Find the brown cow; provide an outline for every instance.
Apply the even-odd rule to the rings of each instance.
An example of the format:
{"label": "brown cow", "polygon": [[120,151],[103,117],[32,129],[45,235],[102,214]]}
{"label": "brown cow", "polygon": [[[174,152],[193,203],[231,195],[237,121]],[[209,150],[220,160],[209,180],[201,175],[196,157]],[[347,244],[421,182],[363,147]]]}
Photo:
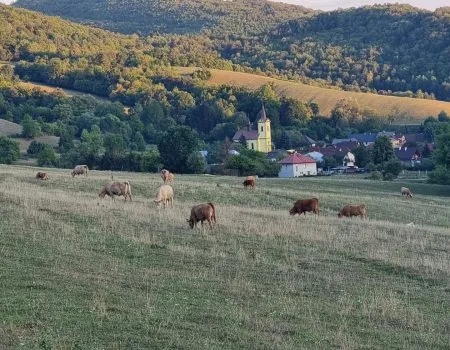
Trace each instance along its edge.
{"label": "brown cow", "polygon": [[48,176],[47,173],[43,172],[39,172],[41,171],[37,172],[36,177],[36,179],[47,180],[50,178]]}
{"label": "brown cow", "polygon": [[129,181],[124,181],[126,182],[110,182],[104,185],[99,195],[100,199],[105,197],[105,195],[109,195],[114,200],[115,200],[114,196],[123,196],[125,200],[126,201],[128,197],[130,201],[132,200],[131,193],[131,187]]}
{"label": "brown cow", "polygon": [[347,205],[342,208],[338,214],[339,219],[340,218],[344,216],[346,217],[359,216],[360,216],[362,220],[363,218],[367,218],[367,210],[366,206],[362,204],[360,205],[353,204],[351,205]]}
{"label": "brown cow", "polygon": [[76,165],[71,174],[73,178],[74,177],[77,175],[84,175],[86,177],[88,173],[89,170],[87,165]]}
{"label": "brown cow", "polygon": [[174,195],[173,188],[169,185],[162,185],[159,189],[157,198],[155,201],[158,205],[159,207],[162,203],[165,209],[167,207],[170,201],[171,207],[173,207],[173,199]]}
{"label": "brown cow", "polygon": [[406,198],[411,198],[413,197],[412,193],[409,188],[403,187],[401,187],[401,195],[404,196],[405,194]]}
{"label": "brown cow", "polygon": [[169,183],[173,183],[174,177],[174,175],[169,171],[165,169],[162,169],[161,172],[161,176],[163,180],[164,184]]}
{"label": "brown cow", "polygon": [[317,198],[312,198],[310,199],[305,199],[297,200],[294,204],[293,208],[290,209],[290,215],[293,215],[297,214],[301,215],[303,212],[305,216],[307,211],[308,212],[313,212],[313,213],[318,215],[319,213],[319,202]]}
{"label": "brown cow", "polygon": [[249,179],[251,180],[246,179],[246,181],[245,179],[243,183],[244,187],[248,188],[246,187],[249,187],[254,188],[255,186],[255,180],[253,179]]}
{"label": "brown cow", "polygon": [[196,205],[192,207],[190,217],[187,221],[192,230],[196,226],[198,222],[201,222],[203,228],[204,221],[208,221],[210,227],[212,230],[212,223],[216,223],[216,209],[214,203],[206,203],[202,204]]}

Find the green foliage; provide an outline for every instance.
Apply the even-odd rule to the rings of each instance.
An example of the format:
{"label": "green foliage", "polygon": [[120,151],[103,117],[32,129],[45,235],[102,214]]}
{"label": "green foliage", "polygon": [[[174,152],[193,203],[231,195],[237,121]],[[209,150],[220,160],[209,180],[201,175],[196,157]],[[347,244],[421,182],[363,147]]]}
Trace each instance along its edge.
{"label": "green foliage", "polygon": [[373,163],[377,165],[380,164],[384,164],[384,163],[389,161],[394,158],[394,153],[392,144],[390,140],[387,136],[382,136],[377,138],[374,144],[372,152],[372,157]]}
{"label": "green foliage", "polygon": [[251,150],[242,149],[239,155],[235,155],[230,157],[226,162],[226,168],[238,170],[240,176],[245,175],[255,175],[262,176],[273,177],[277,177],[280,169],[280,165],[278,162],[274,162],[267,159],[264,153]]}
{"label": "green foliage", "polygon": [[188,158],[193,153],[199,151],[199,139],[197,134],[190,128],[186,126],[175,126],[168,129],[166,133],[162,135],[158,143],[158,147],[164,167],[174,172],[181,173],[188,172]]}
{"label": "green foliage", "polygon": [[150,150],[143,153],[142,156],[140,165],[141,167],[141,171],[146,172],[156,172],[160,169],[161,165],[161,160],[159,152],[157,148],[154,148]]}
{"label": "green foliage", "polygon": [[142,152],[145,151],[146,147],[144,138],[142,134],[138,131],[135,135],[134,137],[134,141],[136,145],[136,148],[137,150]]}
{"label": "green foliage", "polygon": [[380,171],[374,170],[376,171],[371,171],[367,177],[366,175],[366,179],[375,180],[381,180],[383,177],[382,173]]}
{"label": "green foliage", "polygon": [[429,182],[437,184],[450,185],[450,169],[442,165],[438,165],[429,175]]}
{"label": "green foliage", "polygon": [[42,146],[41,150],[38,155],[38,165],[41,166],[53,166],[57,165],[57,159],[56,154],[52,146],[46,144],[42,145]]}
{"label": "green foliage", "polygon": [[206,162],[204,158],[201,154],[200,152],[195,152],[189,155],[186,163],[187,169],[188,172],[194,174],[201,174],[205,172],[206,168]]}
{"label": "green foliage", "polygon": [[392,159],[382,165],[382,170],[383,180],[385,180],[389,181],[395,179],[400,173],[403,169],[403,167],[401,163],[396,159]]}
{"label": "green foliage", "polygon": [[18,159],[20,155],[20,150],[19,145],[17,142],[6,137],[0,136],[0,163],[5,164],[10,164],[14,161]]}
{"label": "green foliage", "polygon": [[355,156],[356,165],[361,168],[364,168],[370,162],[371,158],[371,156],[369,150],[363,145],[358,145],[354,150],[353,148],[352,152]]}
{"label": "green foliage", "polygon": [[200,70],[195,70],[192,74],[192,76],[194,79],[205,80],[205,81],[210,79],[212,75],[210,70],[204,69],[198,69]]}
{"label": "green foliage", "polygon": [[38,142],[33,140],[30,144],[27,150],[27,154],[32,155],[36,155],[40,153],[43,148],[44,144]]}
{"label": "green foliage", "polygon": [[40,133],[40,127],[38,122],[34,120],[33,120],[31,116],[27,114],[25,116],[22,124],[23,128],[22,132],[22,136],[26,138],[32,138],[38,136]]}

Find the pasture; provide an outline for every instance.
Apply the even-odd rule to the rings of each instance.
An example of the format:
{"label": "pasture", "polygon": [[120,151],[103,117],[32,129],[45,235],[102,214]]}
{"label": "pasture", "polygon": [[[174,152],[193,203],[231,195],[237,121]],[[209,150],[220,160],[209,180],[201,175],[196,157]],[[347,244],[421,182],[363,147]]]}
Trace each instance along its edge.
{"label": "pasture", "polygon": [[[357,101],[361,109],[369,111],[373,114],[385,118],[389,116],[394,116],[393,124],[420,124],[425,119],[430,116],[437,116],[441,111],[445,111],[450,115],[450,103],[442,101],[392,96],[386,96],[370,93],[355,92],[324,88],[293,81],[282,80],[260,75],[254,74],[213,69],[207,69],[212,73],[212,77],[206,83],[213,86],[227,85],[247,88],[251,90],[255,90],[268,83],[273,83],[275,92],[280,96],[297,99],[306,102],[315,102],[319,104],[321,115],[331,115],[332,110],[338,101],[344,98],[351,98]],[[182,74],[190,74],[197,68],[187,67],[176,67],[176,71]]]}
{"label": "pasture", "polygon": [[[379,182],[347,177],[329,177],[288,180],[258,178],[255,189],[243,189],[242,178],[174,175],[175,209],[158,210],[153,201],[162,182],[159,174],[114,173],[114,181],[130,180],[133,201],[99,199],[98,194],[103,184],[111,178],[111,172],[90,171],[87,178],[70,176],[70,170],[46,169],[50,177],[48,181],[35,180],[37,168],[0,165],[0,349],[151,349],[162,348],[197,349],[448,349],[450,345],[450,187],[410,182]],[[209,201],[216,203],[218,224],[214,230],[191,230],[186,222],[192,205]],[[320,215],[290,216],[288,212],[295,199],[313,197],[320,199]],[[369,220],[336,218],[339,208],[348,203],[365,203],[368,208]],[[407,200],[400,195],[400,186],[408,186],[415,197]]]}

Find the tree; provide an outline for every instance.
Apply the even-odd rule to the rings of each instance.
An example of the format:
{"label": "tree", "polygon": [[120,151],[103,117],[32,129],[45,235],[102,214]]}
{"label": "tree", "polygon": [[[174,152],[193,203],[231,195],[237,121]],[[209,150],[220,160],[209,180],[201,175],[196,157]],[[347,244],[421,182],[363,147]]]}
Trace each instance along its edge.
{"label": "tree", "polygon": [[188,156],[187,163],[187,168],[188,172],[196,174],[200,174],[205,172],[206,168],[206,163],[204,158],[200,152],[194,152]]}
{"label": "tree", "polygon": [[36,155],[40,153],[44,145],[44,144],[37,142],[33,140],[30,144],[27,150],[27,154],[32,155]]}
{"label": "tree", "polygon": [[6,164],[10,164],[14,161],[18,159],[20,155],[20,150],[19,145],[17,142],[10,139],[6,137],[0,136],[0,163]]}
{"label": "tree", "polygon": [[141,171],[146,172],[156,172],[161,166],[161,160],[160,155],[158,149],[154,148],[150,150],[143,153],[141,159],[140,165]]}
{"label": "tree", "polygon": [[450,185],[450,125],[447,127],[440,127],[437,131],[438,133],[436,145],[436,148],[433,154],[436,161],[436,169],[431,172],[429,178],[430,182]]}
{"label": "tree", "polygon": [[361,168],[364,168],[370,161],[370,153],[368,149],[364,146],[363,145],[359,145],[354,149],[352,151],[355,156],[356,165]]}
{"label": "tree", "polygon": [[38,122],[33,120],[29,114],[25,115],[22,125],[22,127],[23,125],[22,136],[26,138],[32,138],[38,136],[40,132],[40,127],[38,123]]}
{"label": "tree", "polygon": [[134,137],[134,141],[136,145],[136,149],[141,152],[145,151],[145,141],[143,136],[139,131],[137,132],[136,132]]}
{"label": "tree", "polygon": [[438,121],[441,122],[446,122],[450,121],[450,117],[448,115],[445,111],[441,111],[438,115]]}
{"label": "tree", "polygon": [[88,130],[84,129],[82,133],[81,138],[82,143],[86,144],[88,151],[90,155],[95,156],[99,155],[100,152],[103,145],[103,137],[99,128],[96,124],[91,129],[90,133]]}
{"label": "tree", "polygon": [[187,159],[193,153],[199,151],[199,138],[196,132],[186,126],[175,126],[170,128],[169,128],[167,132],[163,134],[158,143],[158,148],[165,167],[174,172],[182,173],[188,171]]}
{"label": "tree", "polygon": [[292,148],[292,144],[291,139],[289,135],[286,131],[283,131],[280,138],[278,148],[287,150]]}
{"label": "tree", "polygon": [[372,159],[374,164],[379,165],[377,164],[382,164],[389,161],[393,158],[394,158],[394,153],[391,141],[387,136],[382,136],[378,138],[377,138],[374,144],[372,152]]}
{"label": "tree", "polygon": [[393,158],[383,164],[382,173],[384,181],[385,180],[391,180],[397,177],[403,169],[403,167],[401,163],[396,159]]}
{"label": "tree", "polygon": [[362,121],[362,115],[357,101],[351,98],[343,98],[337,102],[335,106],[331,112],[331,118],[335,126],[344,127],[348,125],[354,125]]}
{"label": "tree", "polygon": [[57,158],[54,150],[52,146],[45,144],[41,146],[43,147],[39,153],[38,157],[38,161],[37,161],[39,166],[55,166],[57,162]]}

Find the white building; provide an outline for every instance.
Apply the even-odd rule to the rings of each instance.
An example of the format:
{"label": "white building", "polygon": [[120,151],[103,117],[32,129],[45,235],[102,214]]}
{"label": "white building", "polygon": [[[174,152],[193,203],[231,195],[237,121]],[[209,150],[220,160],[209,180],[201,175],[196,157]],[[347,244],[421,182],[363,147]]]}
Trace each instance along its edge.
{"label": "white building", "polygon": [[302,155],[298,153],[294,153],[280,161],[281,169],[278,176],[282,178],[290,178],[304,176],[310,176],[317,175],[317,168],[316,161],[306,156]]}
{"label": "white building", "polygon": [[347,152],[343,159],[343,166],[350,167],[355,167],[355,157],[353,153],[349,152]]}

